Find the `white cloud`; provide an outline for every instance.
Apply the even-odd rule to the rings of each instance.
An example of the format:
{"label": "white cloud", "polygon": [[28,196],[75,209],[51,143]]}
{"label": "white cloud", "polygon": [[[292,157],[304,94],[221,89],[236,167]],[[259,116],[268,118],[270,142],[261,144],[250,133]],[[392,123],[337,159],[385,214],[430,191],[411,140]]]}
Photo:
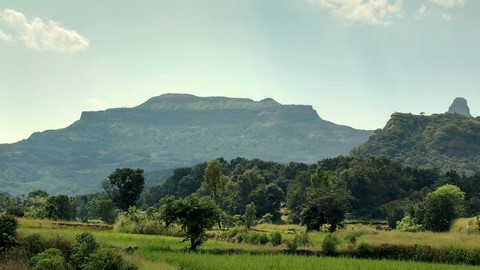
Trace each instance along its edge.
{"label": "white cloud", "polygon": [[334,15],[351,23],[356,23],[372,25],[387,25],[391,23],[394,18],[401,16],[403,9],[403,4],[402,0],[308,0],[311,2],[318,5],[322,8],[327,9],[332,11]]}
{"label": "white cloud", "polygon": [[94,97],[87,99],[87,105],[92,108],[95,109],[102,109],[106,107],[103,101],[95,97]]}
{"label": "white cloud", "polygon": [[23,42],[26,47],[37,50],[50,50],[62,52],[75,52],[87,49],[89,45],[89,40],[75,31],[63,28],[59,23],[51,20],[45,22],[38,17],[28,21],[25,15],[12,9],[5,9],[0,13],[0,17],[4,23],[12,28],[16,34],[13,38],[17,39]]}
{"label": "white cloud", "polygon": [[417,15],[414,17],[418,20],[422,20],[427,16],[427,12],[426,7],[427,6],[423,5],[421,6],[420,6],[417,12]]}
{"label": "white cloud", "polygon": [[7,43],[12,43],[13,41],[13,39],[11,35],[7,34],[5,34],[1,29],[0,32],[0,40],[4,41],[2,42],[9,44]]}
{"label": "white cloud", "polygon": [[449,22],[452,20],[452,16],[450,14],[444,13],[446,14],[442,14],[441,18],[446,21]]}
{"label": "white cloud", "polygon": [[429,1],[441,6],[445,7],[446,8],[451,8],[459,6],[463,6],[465,3],[465,1],[463,0],[429,0]]}

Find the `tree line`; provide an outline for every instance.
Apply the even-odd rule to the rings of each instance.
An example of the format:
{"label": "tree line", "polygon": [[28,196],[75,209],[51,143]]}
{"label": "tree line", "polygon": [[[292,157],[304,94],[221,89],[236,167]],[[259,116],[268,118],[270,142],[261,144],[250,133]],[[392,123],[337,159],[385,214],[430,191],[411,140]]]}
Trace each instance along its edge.
{"label": "tree line", "polygon": [[[19,216],[68,220],[77,219],[85,221],[98,218],[108,223],[114,223],[119,212],[128,213],[137,209],[161,212],[162,219],[166,224],[179,223],[186,231],[197,230],[196,239],[201,243],[203,229],[215,224],[219,226],[232,224],[236,220],[242,220],[247,224],[247,215],[252,220],[262,220],[277,223],[287,222],[306,225],[308,230],[318,230],[323,227],[334,232],[346,218],[365,219],[380,218],[387,219],[390,227],[405,230],[425,229],[435,231],[444,231],[448,229],[453,218],[464,215],[477,215],[480,209],[480,175],[461,175],[454,171],[442,173],[437,169],[421,169],[405,167],[390,160],[372,157],[365,158],[339,157],[326,159],[314,164],[292,162],[285,164],[254,159],[237,158],[230,161],[220,158],[189,167],[175,169],[170,177],[161,185],[144,190],[143,169],[119,168],[103,181],[103,193],[71,197],[64,195],[49,196],[45,191],[32,191],[23,201],[0,192],[0,210]],[[189,213],[188,206],[200,209],[205,208],[203,213],[207,216],[203,224],[186,225],[191,217],[180,215]]]}

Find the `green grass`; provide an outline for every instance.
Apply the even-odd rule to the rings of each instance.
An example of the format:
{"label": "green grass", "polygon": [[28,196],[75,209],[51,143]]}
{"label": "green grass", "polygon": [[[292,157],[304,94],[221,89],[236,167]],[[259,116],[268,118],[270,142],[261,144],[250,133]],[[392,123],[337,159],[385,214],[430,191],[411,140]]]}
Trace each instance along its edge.
{"label": "green grass", "polygon": [[345,258],[335,258],[310,256],[310,257],[291,255],[249,255],[245,254],[223,255],[169,252],[159,253],[146,250],[139,251],[139,256],[151,261],[165,261],[182,269],[203,270],[222,270],[226,269],[233,270],[272,269],[281,270],[300,269],[304,270],[315,269],[341,269],[348,270],[352,269],[359,270],[376,269],[391,270],[435,270],[478,269],[478,267],[474,267],[458,265],[430,264],[425,263],[371,260],[365,260]]}
{"label": "green grass", "polygon": [[[230,270],[245,269],[355,269],[361,270],[366,269],[416,269],[420,270],[439,269],[451,270],[460,269],[479,269],[475,267],[454,265],[378,260],[365,260],[345,258],[335,258],[278,254],[282,250],[286,249],[285,244],[275,247],[268,245],[251,245],[218,241],[211,239],[199,248],[199,253],[187,253],[188,243],[181,243],[182,238],[162,236],[116,233],[110,230],[97,230],[96,226],[89,227],[99,243],[121,249],[132,246],[138,247],[137,251],[131,255],[123,254],[125,258],[139,266],[141,270],[160,269],[189,269],[193,270],[212,269],[226,269]],[[405,233],[394,231],[378,231],[372,228],[364,227],[341,230],[335,233],[342,242],[340,249],[348,249],[348,244],[344,237],[353,232],[360,232],[361,235],[356,243],[367,242],[374,245],[385,243],[407,245],[421,244],[436,247],[445,247],[456,246],[468,248],[480,248],[480,235],[468,233],[464,230],[457,230],[470,222],[461,220],[457,223],[457,229],[449,233]],[[85,227],[80,227],[75,223],[71,223],[75,226],[59,226],[55,221],[20,219],[19,237],[23,237],[30,234],[39,233],[48,238],[60,237],[73,242],[76,236],[84,231]],[[259,225],[255,229],[269,234],[274,231],[285,232],[292,228],[298,231],[304,231],[304,227],[289,225]],[[309,233],[313,245],[307,249],[318,251],[321,243],[326,234],[318,232]],[[284,240],[294,236],[291,234],[283,234]]]}

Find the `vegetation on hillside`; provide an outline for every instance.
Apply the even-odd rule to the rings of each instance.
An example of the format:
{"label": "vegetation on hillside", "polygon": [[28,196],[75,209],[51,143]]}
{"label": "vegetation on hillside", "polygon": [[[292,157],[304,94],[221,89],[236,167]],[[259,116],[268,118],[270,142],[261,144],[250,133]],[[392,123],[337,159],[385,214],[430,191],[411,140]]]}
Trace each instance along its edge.
{"label": "vegetation on hillside", "polygon": [[424,168],[440,168],[443,172],[454,170],[460,173],[474,174],[480,172],[480,118],[473,118],[458,114],[435,114],[430,116],[394,113],[384,128],[376,131],[374,135],[370,137],[368,141],[355,148],[351,153],[353,156],[362,157],[373,156],[395,160],[406,166]]}

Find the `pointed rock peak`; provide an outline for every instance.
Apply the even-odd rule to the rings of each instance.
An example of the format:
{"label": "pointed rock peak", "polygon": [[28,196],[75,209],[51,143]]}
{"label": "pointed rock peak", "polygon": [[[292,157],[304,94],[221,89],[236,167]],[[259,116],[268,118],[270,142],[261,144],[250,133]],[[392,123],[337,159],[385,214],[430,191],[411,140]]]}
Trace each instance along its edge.
{"label": "pointed rock peak", "polygon": [[466,99],[461,97],[456,97],[449,109],[447,113],[449,113],[460,114],[465,116],[472,117],[471,113],[470,115],[470,110],[468,106],[467,101]]}

